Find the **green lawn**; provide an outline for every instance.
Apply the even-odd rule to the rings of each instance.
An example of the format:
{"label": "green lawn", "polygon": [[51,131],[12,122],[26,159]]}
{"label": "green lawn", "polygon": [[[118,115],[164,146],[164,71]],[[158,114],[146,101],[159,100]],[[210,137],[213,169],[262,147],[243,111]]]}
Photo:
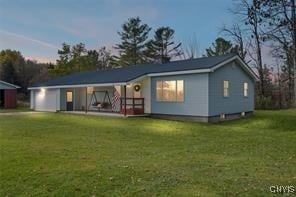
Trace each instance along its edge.
{"label": "green lawn", "polygon": [[8,109],[0,108],[0,113],[4,113],[17,112],[25,112],[32,111],[29,107],[25,106],[20,106],[16,108]]}
{"label": "green lawn", "polygon": [[296,110],[286,110],[284,111],[257,111],[251,119],[227,122],[222,124],[211,124],[170,121],[147,118],[113,118],[50,113],[14,116],[0,116],[0,186],[0,196],[49,196],[143,196],[165,195],[182,196],[265,196],[269,195],[269,185],[296,185]]}

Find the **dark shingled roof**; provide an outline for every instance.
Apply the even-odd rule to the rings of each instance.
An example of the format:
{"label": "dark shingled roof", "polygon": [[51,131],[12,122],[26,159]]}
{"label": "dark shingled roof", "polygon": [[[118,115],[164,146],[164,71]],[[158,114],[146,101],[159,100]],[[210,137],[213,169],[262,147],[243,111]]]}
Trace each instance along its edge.
{"label": "dark shingled roof", "polygon": [[50,80],[46,82],[33,85],[32,87],[52,86],[69,85],[95,84],[108,83],[119,83],[128,82],[132,80],[147,74],[156,73],[168,72],[181,71],[201,69],[208,69],[213,67],[219,64],[236,55],[237,54],[227,54],[227,55],[208,57],[199,58],[195,59],[174,61],[162,64],[158,63],[137,65],[117,68],[112,69],[108,70],[83,72],[71,74],[54,79]]}

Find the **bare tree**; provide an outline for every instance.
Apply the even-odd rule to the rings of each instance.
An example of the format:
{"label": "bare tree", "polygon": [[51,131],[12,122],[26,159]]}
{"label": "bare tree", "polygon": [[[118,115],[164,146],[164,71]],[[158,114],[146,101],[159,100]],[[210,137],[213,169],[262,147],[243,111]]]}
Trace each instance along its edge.
{"label": "bare tree", "polygon": [[262,56],[262,43],[263,45],[262,37],[263,31],[262,33],[261,27],[262,19],[261,12],[262,2],[259,0],[247,1],[249,0],[240,0],[236,7],[230,11],[232,12],[232,13],[240,17],[242,22],[245,24],[248,29],[250,33],[251,38],[254,42],[256,58],[255,59],[256,64],[256,68],[259,74],[260,84],[260,96],[262,99],[265,95],[265,87],[264,72]]}
{"label": "bare tree", "polygon": [[289,97],[290,101],[294,101],[296,106],[296,27],[295,4],[295,0],[261,0],[263,3],[263,8],[260,13],[265,20],[265,28],[266,40],[273,41],[273,45],[274,53],[276,53],[280,59],[284,60],[285,64],[284,68],[287,73],[288,77],[287,82],[288,80]]}
{"label": "bare tree", "polygon": [[192,59],[200,57],[200,51],[199,53],[200,47],[200,43],[199,45],[198,39],[196,35],[197,34],[194,34],[188,39],[184,41],[182,47],[181,47],[183,52],[182,55],[182,59]]}
{"label": "bare tree", "polygon": [[296,106],[296,13],[295,8],[296,10],[295,6],[296,8],[295,0],[291,0],[292,8],[292,21],[293,37],[294,58],[293,57],[294,69],[294,106]]}
{"label": "bare tree", "polygon": [[240,57],[245,61],[246,61],[247,49],[246,51],[245,40],[246,35],[243,35],[243,31],[239,24],[233,24],[233,26],[229,28],[228,28],[224,25],[221,29],[221,33],[226,34],[224,35],[230,38],[231,38],[233,43],[238,46],[238,52]]}

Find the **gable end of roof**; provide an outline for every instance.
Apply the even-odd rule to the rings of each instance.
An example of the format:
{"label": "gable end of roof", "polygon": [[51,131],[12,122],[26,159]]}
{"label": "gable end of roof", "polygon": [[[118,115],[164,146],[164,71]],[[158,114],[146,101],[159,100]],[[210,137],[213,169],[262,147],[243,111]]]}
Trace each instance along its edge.
{"label": "gable end of roof", "polygon": [[237,61],[241,66],[247,73],[248,74],[255,80],[258,81],[259,79],[259,78],[255,72],[241,59],[238,55],[235,56],[225,61],[220,63],[221,64],[218,64],[211,69],[212,73],[213,72],[219,68],[233,61],[237,60]]}
{"label": "gable end of roof", "polygon": [[7,87],[13,89],[17,89],[21,87],[18,86],[13,84],[0,80],[0,84],[2,84]]}

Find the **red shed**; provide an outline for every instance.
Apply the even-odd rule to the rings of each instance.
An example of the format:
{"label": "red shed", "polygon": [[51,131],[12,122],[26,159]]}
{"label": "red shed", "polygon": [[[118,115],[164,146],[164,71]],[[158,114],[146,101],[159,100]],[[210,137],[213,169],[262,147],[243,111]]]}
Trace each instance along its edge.
{"label": "red shed", "polygon": [[19,86],[5,82],[0,80],[0,108],[16,108],[17,106],[17,89],[20,88]]}

